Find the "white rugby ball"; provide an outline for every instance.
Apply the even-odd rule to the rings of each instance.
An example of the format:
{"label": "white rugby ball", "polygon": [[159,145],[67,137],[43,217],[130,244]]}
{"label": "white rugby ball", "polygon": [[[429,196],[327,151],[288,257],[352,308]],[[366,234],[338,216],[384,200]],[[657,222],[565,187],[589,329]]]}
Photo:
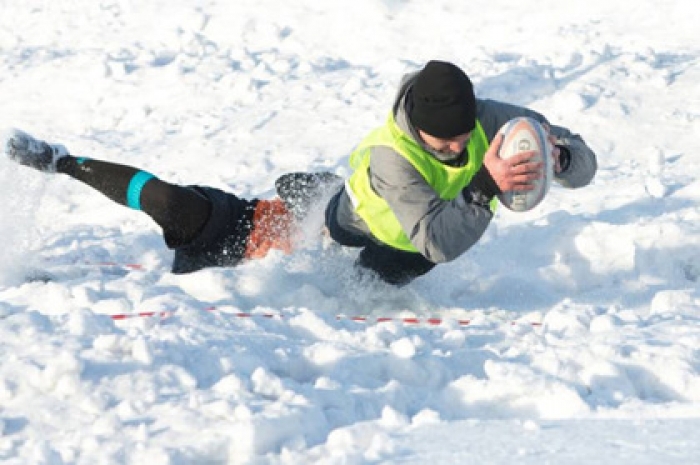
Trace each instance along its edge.
{"label": "white rugby ball", "polygon": [[547,137],[547,132],[537,120],[527,117],[517,117],[506,123],[499,131],[504,135],[498,155],[503,159],[508,159],[522,152],[531,151],[535,152],[533,161],[543,162],[543,176],[539,179],[533,181],[535,189],[527,191],[509,191],[501,193],[498,197],[501,203],[510,210],[520,212],[531,210],[543,200],[549,189],[553,175],[553,162],[551,154],[553,148]]}

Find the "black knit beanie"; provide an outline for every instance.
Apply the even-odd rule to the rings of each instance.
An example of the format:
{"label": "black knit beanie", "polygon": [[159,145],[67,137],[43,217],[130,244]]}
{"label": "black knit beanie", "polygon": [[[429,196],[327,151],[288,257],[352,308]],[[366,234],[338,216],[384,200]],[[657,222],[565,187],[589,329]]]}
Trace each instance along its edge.
{"label": "black knit beanie", "polygon": [[437,61],[430,61],[418,74],[412,87],[412,100],[413,106],[409,108],[409,118],[415,127],[437,138],[449,139],[468,132],[474,129],[476,122],[476,100],[471,81],[463,71],[452,63]]}

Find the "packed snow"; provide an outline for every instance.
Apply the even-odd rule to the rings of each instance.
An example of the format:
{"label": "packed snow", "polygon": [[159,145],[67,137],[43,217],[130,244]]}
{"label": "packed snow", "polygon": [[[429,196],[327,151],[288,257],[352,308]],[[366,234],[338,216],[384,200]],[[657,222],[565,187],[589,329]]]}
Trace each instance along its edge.
{"label": "packed snow", "polygon": [[481,242],[462,257],[399,289],[356,279],[351,269],[356,251],[339,249],[318,235],[320,213],[307,224],[307,241],[292,255],[277,253],[233,269],[210,269],[179,277],[168,272],[172,255],[148,216],[120,206],[66,176],[42,174],[0,159],[0,461],[7,464],[465,464],[700,464],[700,199],[700,53],[692,0],[555,1],[357,0],[350,1],[188,0],[0,0],[0,128],[17,127],[83,155],[138,166],[174,183],[211,185],[248,197],[271,198],[275,178],[284,172],[326,170],[346,176],[348,154],[366,133],[385,119],[402,73],[418,70],[429,59],[453,60],[471,75],[478,96],[528,106],[581,134],[598,155],[599,171],[592,185],[576,192],[554,186],[541,206],[525,214],[500,209]]}

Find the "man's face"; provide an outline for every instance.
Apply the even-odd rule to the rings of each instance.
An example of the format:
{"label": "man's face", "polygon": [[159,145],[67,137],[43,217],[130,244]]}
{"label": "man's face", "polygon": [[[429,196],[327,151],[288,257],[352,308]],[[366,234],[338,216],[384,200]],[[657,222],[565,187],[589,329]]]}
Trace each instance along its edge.
{"label": "man's face", "polygon": [[470,132],[447,139],[438,138],[430,135],[420,130],[419,129],[419,134],[423,140],[430,148],[439,153],[447,155],[457,155],[462,153],[466,146],[471,136],[472,132]]}

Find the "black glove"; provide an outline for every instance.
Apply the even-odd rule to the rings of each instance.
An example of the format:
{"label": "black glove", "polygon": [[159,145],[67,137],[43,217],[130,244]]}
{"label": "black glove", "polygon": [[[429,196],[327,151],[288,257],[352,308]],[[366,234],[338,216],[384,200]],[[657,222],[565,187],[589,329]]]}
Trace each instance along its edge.
{"label": "black glove", "polygon": [[501,193],[501,191],[484,165],[480,169],[474,176],[468,185],[463,190],[463,195],[466,202],[469,203],[476,204],[488,207],[491,200],[497,195]]}

